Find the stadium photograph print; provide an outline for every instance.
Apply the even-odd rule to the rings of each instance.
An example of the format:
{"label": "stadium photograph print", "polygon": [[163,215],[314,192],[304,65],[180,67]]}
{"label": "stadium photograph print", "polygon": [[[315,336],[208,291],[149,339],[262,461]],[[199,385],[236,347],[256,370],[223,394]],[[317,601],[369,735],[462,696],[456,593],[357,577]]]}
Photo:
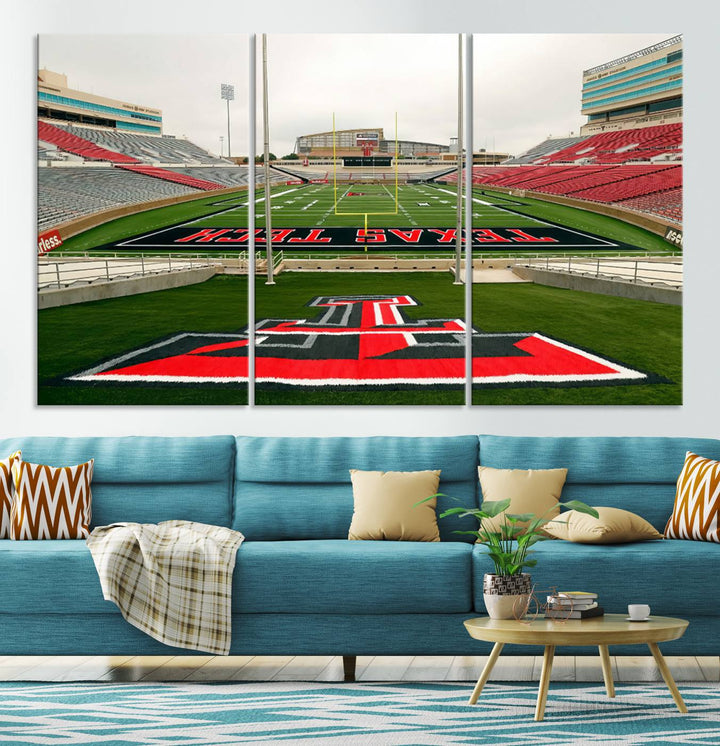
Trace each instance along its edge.
{"label": "stadium photograph print", "polygon": [[617,404],[682,405],[682,35],[648,34],[476,35],[474,46],[474,145],[471,200],[473,217],[472,352],[473,404]]}
{"label": "stadium photograph print", "polygon": [[248,241],[207,242],[183,241],[182,235],[216,230],[248,232],[248,37],[244,35],[190,36],[105,35],[101,36],[40,35],[38,83],[38,404],[247,404]]}
{"label": "stadium photograph print", "polygon": [[458,188],[433,182],[435,176],[457,171],[459,124],[458,93],[465,57],[459,35],[361,34],[290,35],[258,36],[258,159],[262,164],[255,238],[261,259],[256,265],[255,400],[257,404],[463,404],[466,393],[464,287],[455,275],[458,209]]}
{"label": "stadium photograph print", "polygon": [[38,404],[206,404],[314,405],[682,405],[683,189],[683,37],[678,33],[584,34],[269,34],[246,36],[40,36],[37,88],[38,140]]}

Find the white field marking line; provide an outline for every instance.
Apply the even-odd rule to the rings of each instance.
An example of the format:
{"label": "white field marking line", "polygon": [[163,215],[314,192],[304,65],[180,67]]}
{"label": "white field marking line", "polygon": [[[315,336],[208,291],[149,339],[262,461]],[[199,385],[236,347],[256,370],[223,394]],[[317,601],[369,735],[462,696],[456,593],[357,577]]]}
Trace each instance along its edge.
{"label": "white field marking line", "polygon": [[[179,228],[184,227],[208,218],[234,211],[242,207],[247,207],[247,202],[213,213],[176,225],[171,228]],[[170,229],[167,225],[166,227],[150,233],[144,234],[139,237],[146,238],[161,233]],[[117,244],[117,246],[121,246],[132,245],[132,241],[137,240],[138,235],[128,240]],[[271,199],[277,196],[280,196],[289,192],[296,191],[297,187],[275,195],[271,195]],[[256,198],[255,202],[256,204],[264,199],[264,196]],[[163,246],[167,247],[167,245],[146,245],[152,247]],[[142,246],[145,244],[139,244]]]}
{"label": "white field marking line", "polygon": [[86,376],[82,375],[73,377],[68,380],[81,381],[106,381],[129,382],[156,382],[179,383],[219,383],[223,384],[238,383],[244,383],[248,381],[248,377],[208,377],[186,376],[141,375],[102,374],[91,376]]}
{"label": "white field marking line", "polygon": [[161,342],[121,355],[97,366],[90,368],[75,376],[69,377],[68,380],[85,380],[78,376],[91,376],[118,365],[118,364],[152,350],[169,345],[186,337],[191,336],[217,338],[217,337],[241,340],[247,336],[246,334],[221,334],[199,333],[186,333],[181,333]]}
{"label": "white field marking line", "polygon": [[329,209],[325,212],[320,220],[319,219],[318,225],[322,224],[326,220],[330,213],[334,211],[339,203],[347,194],[350,190],[352,185],[347,187],[347,188],[344,194],[337,201],[333,201]]}
{"label": "white field marking line", "polygon": [[[413,226],[417,226],[418,224],[406,209],[401,203],[398,196],[397,206],[400,211],[405,215]],[[387,193],[394,202],[395,200],[393,196],[383,183],[382,187]]]}
{"label": "white field marking line", "polygon": [[[540,224],[555,228],[560,227],[565,231],[586,237],[589,237],[588,234],[571,229],[565,226],[560,226],[552,224],[532,216],[523,216],[524,218],[532,220]],[[518,213],[514,213],[507,209],[487,202],[476,197],[472,197],[472,202],[494,207],[495,209],[517,217]],[[598,237],[597,239],[603,244],[609,246],[618,247],[618,244]],[[439,188],[439,191],[443,191],[449,194],[453,194],[452,192]],[[575,247],[578,245],[567,245],[570,247]]]}

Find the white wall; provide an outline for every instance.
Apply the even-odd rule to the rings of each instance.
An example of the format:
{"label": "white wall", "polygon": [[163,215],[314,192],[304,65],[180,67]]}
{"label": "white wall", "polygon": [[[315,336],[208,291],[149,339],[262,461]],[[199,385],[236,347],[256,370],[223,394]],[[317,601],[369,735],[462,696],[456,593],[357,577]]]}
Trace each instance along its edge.
{"label": "white wall", "polygon": [[[488,432],[506,434],[690,435],[720,437],[720,347],[718,343],[720,280],[720,205],[717,194],[720,163],[718,102],[717,5],[697,0],[638,0],[593,0],[589,2],[446,0],[365,0],[358,2],[275,0],[264,3],[247,0],[126,0],[122,3],[93,0],[27,0],[9,5],[3,12],[0,135],[2,234],[0,241],[0,317],[5,321],[0,346],[0,437],[16,434],[201,434],[224,433],[263,434],[450,434]],[[35,35],[41,33],[293,32],[312,31],[477,32],[681,32],[685,34],[685,222],[686,268],[684,342],[685,404],[681,407],[374,407],[370,408],[240,407],[39,407],[35,405],[35,242],[34,178],[36,150],[34,129]],[[710,197],[703,198],[704,189],[713,189]]]}

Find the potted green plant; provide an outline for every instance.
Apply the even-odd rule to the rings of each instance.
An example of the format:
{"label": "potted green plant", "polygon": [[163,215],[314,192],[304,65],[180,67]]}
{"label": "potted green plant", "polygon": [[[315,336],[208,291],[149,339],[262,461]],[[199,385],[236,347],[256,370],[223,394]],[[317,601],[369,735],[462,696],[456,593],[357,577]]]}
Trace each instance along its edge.
{"label": "potted green plant", "polygon": [[[526,613],[532,590],[531,575],[522,570],[536,566],[537,560],[530,557],[533,545],[550,537],[542,533],[542,527],[550,521],[562,522],[555,518],[531,514],[512,514],[505,512],[510,506],[510,499],[496,501],[484,501],[479,508],[456,507],[447,509],[440,514],[440,519],[453,515],[461,518],[472,517],[478,521],[478,529],[473,531],[455,531],[453,533],[476,536],[476,543],[485,545],[495,568],[495,573],[486,573],[483,580],[484,602],[490,617],[496,619],[520,618]],[[570,500],[558,504],[567,508],[598,517],[597,511],[580,501]],[[504,513],[499,532],[483,529],[483,520],[497,516]],[[437,494],[422,502],[445,495]]]}

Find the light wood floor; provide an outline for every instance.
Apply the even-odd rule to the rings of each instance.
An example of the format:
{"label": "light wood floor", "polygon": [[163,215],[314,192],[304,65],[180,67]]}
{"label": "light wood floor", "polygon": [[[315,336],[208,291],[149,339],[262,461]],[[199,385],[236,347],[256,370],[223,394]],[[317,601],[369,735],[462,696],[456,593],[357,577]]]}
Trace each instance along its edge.
{"label": "light wood floor", "polygon": [[[134,656],[106,657],[74,656],[0,656],[0,681],[156,681],[343,681],[342,657],[312,656],[243,656],[227,657],[205,656]],[[478,678],[487,658],[483,656],[403,656],[387,657],[358,656],[356,675],[359,681],[474,681]],[[676,681],[720,681],[720,656],[665,657]],[[599,658],[587,656],[558,656],[553,663],[552,681],[602,682],[602,676]],[[501,655],[491,677],[491,681],[539,681],[542,657]],[[645,681],[662,681],[649,650],[647,656],[611,656],[614,680],[618,682]]]}

